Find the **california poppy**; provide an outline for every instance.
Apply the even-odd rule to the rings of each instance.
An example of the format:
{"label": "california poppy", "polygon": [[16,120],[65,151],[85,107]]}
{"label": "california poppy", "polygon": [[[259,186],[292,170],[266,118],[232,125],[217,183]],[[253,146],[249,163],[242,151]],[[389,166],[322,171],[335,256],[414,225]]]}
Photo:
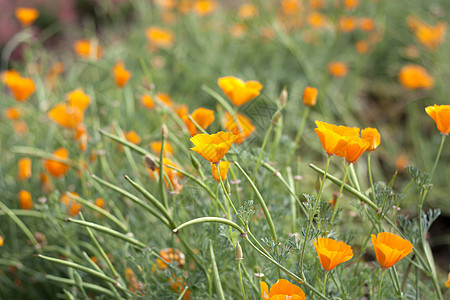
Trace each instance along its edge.
{"label": "california poppy", "polygon": [[318,90],[315,88],[307,86],[304,91],[302,99],[305,106],[313,106],[315,105],[317,100]]}
{"label": "california poppy", "polygon": [[255,126],[251,123],[250,119],[245,116],[241,114],[236,114],[236,120],[227,111],[225,114],[225,129],[231,132],[237,136],[235,143],[240,144],[250,136],[255,130]]}
{"label": "california poppy", "polygon": [[333,155],[344,156],[343,148],[347,145],[349,141],[347,137],[355,137],[359,136],[360,128],[352,128],[345,126],[338,126],[319,121],[316,121],[317,128],[315,130],[325,151],[329,155]]}
{"label": "california poppy", "polygon": [[339,20],[339,29],[343,32],[349,32],[353,31],[356,27],[357,25],[357,21],[355,17],[351,16],[341,16]]}
{"label": "california poppy", "polygon": [[90,101],[90,97],[86,94],[84,93],[83,89],[79,88],[67,94],[66,97],[69,105],[80,109],[80,111],[84,112],[87,108],[89,105]]}
{"label": "california poppy", "polygon": [[90,58],[97,59],[101,57],[103,53],[103,51],[98,42],[83,39],[77,41],[73,44],[73,48],[76,54],[83,58]]}
{"label": "california poppy", "polygon": [[[201,128],[205,129],[213,122],[215,118],[214,115],[214,111],[209,109],[203,108],[198,108],[192,113],[191,117]],[[184,115],[182,118],[184,121],[191,135],[192,136],[193,136],[197,133],[197,129],[195,125],[189,119],[187,115]]]}
{"label": "california poppy", "polygon": [[31,78],[22,77],[17,71],[13,70],[9,70],[1,73],[1,78],[2,82],[8,87],[16,100],[20,102],[26,101],[36,90],[35,84]]}
{"label": "california poppy", "polygon": [[141,140],[140,136],[133,130],[131,130],[126,133],[125,138],[132,143],[137,145],[140,144]]}
{"label": "california poppy", "polygon": [[32,162],[30,158],[27,157],[19,159],[18,164],[18,179],[21,180],[27,179],[31,177],[31,166]]}
{"label": "california poppy", "polygon": [[[64,163],[57,161],[49,159],[48,159],[44,161],[44,165],[47,170],[52,176],[56,177],[60,177],[64,176],[67,171],[71,168],[70,166]],[[61,159],[67,159],[68,157],[68,151],[64,148],[59,148],[53,152],[53,156],[54,156]]]}
{"label": "california poppy", "polygon": [[168,268],[167,264],[171,264],[172,263],[174,264],[181,269],[184,267],[185,263],[185,256],[179,249],[173,248],[165,248],[159,252],[159,254],[162,259],[157,259],[157,264],[160,269],[163,270]]}
{"label": "california poppy", "polygon": [[448,288],[450,288],[450,271],[448,274],[448,279],[445,283],[445,286]]}
{"label": "california poppy", "polygon": [[341,78],[346,76],[345,75],[348,73],[348,65],[342,62],[332,62],[328,64],[328,69],[329,73],[335,77]]}
{"label": "california poppy", "polygon": [[375,252],[377,260],[382,268],[389,268],[409,254],[411,251],[412,253],[413,245],[409,241],[404,239],[397,235],[387,232],[381,232],[376,235],[372,234],[371,239]]}
{"label": "california poppy", "polygon": [[260,283],[262,299],[266,300],[280,300],[284,299],[297,300],[305,300],[305,295],[302,289],[295,285],[284,279],[280,279],[270,287],[270,293],[268,285],[262,281]]}
{"label": "california poppy", "polygon": [[313,241],[315,248],[321,264],[324,269],[328,271],[332,270],[338,265],[349,260],[353,257],[353,253],[351,247],[345,243],[341,241],[337,241],[332,239],[326,238],[318,238],[317,241]]}
{"label": "california poppy", "polygon": [[437,129],[443,134],[448,135],[450,132],[450,105],[436,105],[436,104],[433,106],[429,106],[425,108],[426,113],[434,120],[437,126]]}
{"label": "california poppy", "polygon": [[146,32],[146,36],[150,43],[150,46],[153,46],[157,48],[168,48],[172,46],[175,40],[173,32],[159,27],[153,26],[147,28]]}
{"label": "california poppy", "polygon": [[165,93],[158,93],[155,95],[157,100],[161,102],[165,105],[169,107],[173,106],[174,105],[171,98],[169,94]]}
{"label": "california poppy", "polygon": [[[164,177],[164,181],[167,188],[170,188],[171,185],[173,189],[172,191],[177,192],[181,191],[182,187],[183,186],[179,183],[179,179],[180,179],[182,175],[180,173],[173,169],[168,166],[171,166],[176,168],[180,168],[173,161],[168,158],[164,158],[163,161],[163,170],[165,174],[167,174],[169,181]],[[149,174],[152,179],[155,179],[155,176],[153,172],[154,170],[158,175],[159,173],[159,168],[151,169],[147,167]]]}
{"label": "california poppy", "polygon": [[131,76],[131,74],[127,69],[126,71],[125,66],[123,62],[120,62],[116,63],[113,69],[113,71],[115,79],[116,86],[121,88],[125,86]]}
{"label": "california poppy", "polygon": [[309,13],[306,18],[309,25],[314,29],[319,29],[325,27],[327,20],[325,16],[318,12],[314,11],[310,13]]}
{"label": "california poppy", "polygon": [[33,8],[22,7],[18,7],[15,11],[15,15],[23,27],[29,26],[37,19],[39,15],[39,11],[37,9]]}
{"label": "california poppy", "polygon": [[28,210],[32,209],[33,204],[32,202],[32,198],[31,193],[25,190],[21,190],[18,195],[20,205],[21,209]]}
{"label": "california poppy", "polygon": [[9,107],[5,109],[5,114],[6,118],[10,119],[11,120],[16,120],[20,118],[20,112],[17,108],[11,107]]}
{"label": "california poppy", "polygon": [[[161,151],[161,142],[159,141],[154,141],[150,143],[150,147],[153,153],[159,155]],[[165,141],[164,146],[164,151],[163,156],[173,155],[174,151],[170,143],[171,142]]]}
{"label": "california poppy", "polygon": [[150,109],[154,108],[155,105],[153,99],[150,95],[143,95],[141,98],[141,102],[146,108]]}
{"label": "california poppy", "polygon": [[223,158],[237,138],[237,136],[230,132],[225,132],[221,131],[217,133],[209,135],[210,134],[198,134],[192,137],[191,137],[190,141],[195,145],[191,150],[195,151],[207,160],[213,163],[217,163]]}
{"label": "california poppy", "polygon": [[355,136],[352,136],[344,138],[347,140],[347,145],[335,154],[338,156],[345,157],[346,161],[350,163],[354,163],[366,150],[370,145],[371,144],[367,141],[363,139],[358,136],[354,137]]}
{"label": "california poppy", "polygon": [[204,16],[212,13],[217,9],[218,5],[218,3],[214,0],[196,0],[193,4],[192,9],[194,13],[200,16]]}
{"label": "california poppy", "polygon": [[217,164],[211,162],[212,174],[214,180],[219,181],[220,181],[219,175],[218,172],[218,167],[219,167],[220,171],[220,176],[222,180],[225,180],[227,175],[228,170],[230,166],[230,162],[226,161],[221,161],[218,165],[220,165],[217,167]]}
{"label": "california poppy", "polygon": [[234,105],[238,106],[242,105],[258,96],[260,94],[260,90],[263,88],[262,84],[256,81],[251,81],[245,82],[241,79],[231,76],[226,77],[218,78],[218,84],[223,91],[230,99]]}
{"label": "california poppy", "polygon": [[411,89],[411,90],[423,88],[426,89],[431,89],[434,85],[434,80],[432,76],[428,74],[427,70],[423,67],[418,65],[413,64],[409,64],[402,67],[399,73],[399,79],[401,84],[407,89]]}
{"label": "california poppy", "polygon": [[75,129],[83,120],[83,113],[79,107],[75,106],[65,103],[59,103],[52,108],[47,114],[49,118],[61,126],[65,128],[71,129]]}
{"label": "california poppy", "polygon": [[369,146],[367,149],[367,151],[374,151],[380,144],[381,138],[380,134],[376,128],[366,128],[362,130],[361,131],[361,138],[369,142],[370,145]]}

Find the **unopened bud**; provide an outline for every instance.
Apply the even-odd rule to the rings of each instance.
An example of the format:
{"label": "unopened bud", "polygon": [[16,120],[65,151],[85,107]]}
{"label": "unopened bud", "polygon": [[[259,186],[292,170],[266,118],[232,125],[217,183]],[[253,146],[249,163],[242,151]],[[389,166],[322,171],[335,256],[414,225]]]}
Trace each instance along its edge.
{"label": "unopened bud", "polygon": [[280,103],[281,107],[285,107],[287,102],[288,95],[286,87],[284,87],[280,94],[279,99],[278,99]]}
{"label": "unopened bud", "polygon": [[74,279],[77,286],[81,289],[82,289],[82,285],[83,283],[82,279],[80,275],[76,270],[73,275],[74,275]]}
{"label": "unopened bud", "polygon": [[161,133],[164,138],[167,138],[168,136],[168,129],[166,125],[164,124],[162,124],[161,129]]}
{"label": "unopened bud", "polygon": [[241,245],[237,242],[235,250],[235,259],[239,261],[243,259],[243,254]]}
{"label": "unopened bud", "polygon": [[278,121],[282,115],[281,111],[279,109],[272,117],[272,122],[275,124],[279,123],[278,122]]}
{"label": "unopened bud", "polygon": [[198,170],[200,168],[200,164],[198,160],[193,154],[194,153],[190,152],[190,156],[191,162],[194,167],[194,168]]}
{"label": "unopened bud", "polygon": [[147,154],[145,157],[145,163],[147,167],[153,171],[155,171],[157,168],[156,162],[155,161],[151,156]]}
{"label": "unopened bud", "polygon": [[228,180],[227,179],[225,186],[226,191],[228,195],[231,195],[231,187]]}

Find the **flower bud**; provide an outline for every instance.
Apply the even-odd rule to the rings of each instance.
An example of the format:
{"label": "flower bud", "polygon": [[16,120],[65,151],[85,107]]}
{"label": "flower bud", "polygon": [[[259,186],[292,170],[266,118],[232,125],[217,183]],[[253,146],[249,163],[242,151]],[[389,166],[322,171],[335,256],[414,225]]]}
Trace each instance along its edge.
{"label": "flower bud", "polygon": [[157,168],[156,162],[155,161],[151,156],[147,154],[145,157],[145,163],[147,167],[153,171],[155,171]]}
{"label": "flower bud", "polygon": [[272,122],[275,124],[279,123],[278,122],[278,121],[282,115],[281,111],[279,110],[277,110],[277,113],[276,111],[272,118]]}
{"label": "flower bud", "polygon": [[200,164],[197,158],[196,159],[192,152],[190,152],[190,156],[191,162],[194,167],[194,168],[198,170],[200,168]]}
{"label": "flower bud", "polygon": [[281,107],[285,107],[287,102],[288,94],[286,87],[284,87],[280,94],[278,101],[280,102],[281,106]]}
{"label": "flower bud", "polygon": [[307,86],[304,91],[302,99],[305,106],[313,106],[315,105],[317,100],[318,90],[315,88]]}
{"label": "flower bud", "polygon": [[240,245],[238,241],[236,244],[235,253],[235,259],[239,261],[243,259],[243,254],[241,245]]}
{"label": "flower bud", "polygon": [[167,138],[168,136],[168,129],[166,125],[164,124],[162,124],[161,129],[161,133],[164,138]]}

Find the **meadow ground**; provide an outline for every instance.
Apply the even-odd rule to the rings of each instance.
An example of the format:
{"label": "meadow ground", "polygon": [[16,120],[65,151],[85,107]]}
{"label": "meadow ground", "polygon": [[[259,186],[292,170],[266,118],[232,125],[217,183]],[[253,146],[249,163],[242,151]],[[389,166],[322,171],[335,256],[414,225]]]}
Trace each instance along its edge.
{"label": "meadow ground", "polygon": [[0,299],[215,299],[444,299],[449,296],[450,204],[448,135],[450,131],[450,66],[448,28],[449,1],[303,0],[215,1],[211,0],[73,1],[61,8],[62,2],[40,1],[33,7],[10,6],[1,13],[11,17],[0,36],[2,51],[0,109]]}

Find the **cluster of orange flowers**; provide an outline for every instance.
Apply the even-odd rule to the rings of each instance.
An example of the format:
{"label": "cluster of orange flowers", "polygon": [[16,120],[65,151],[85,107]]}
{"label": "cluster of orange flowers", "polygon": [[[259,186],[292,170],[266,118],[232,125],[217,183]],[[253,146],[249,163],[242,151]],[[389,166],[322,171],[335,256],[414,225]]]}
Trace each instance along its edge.
{"label": "cluster of orange flowers", "polygon": [[434,50],[438,48],[442,43],[444,41],[447,28],[447,22],[440,22],[433,26],[425,22],[414,16],[410,16],[407,20],[408,26],[414,33],[418,41],[428,50]]}
{"label": "cluster of orange flowers", "polygon": [[[375,128],[368,128],[361,130],[360,128],[343,126],[338,126],[319,121],[316,121],[317,127],[315,131],[319,138],[322,146],[328,155],[334,155],[345,158],[348,162],[353,163],[366,151],[372,151],[376,149],[380,143],[380,135]],[[360,135],[360,130],[361,132],[361,138]]]}

